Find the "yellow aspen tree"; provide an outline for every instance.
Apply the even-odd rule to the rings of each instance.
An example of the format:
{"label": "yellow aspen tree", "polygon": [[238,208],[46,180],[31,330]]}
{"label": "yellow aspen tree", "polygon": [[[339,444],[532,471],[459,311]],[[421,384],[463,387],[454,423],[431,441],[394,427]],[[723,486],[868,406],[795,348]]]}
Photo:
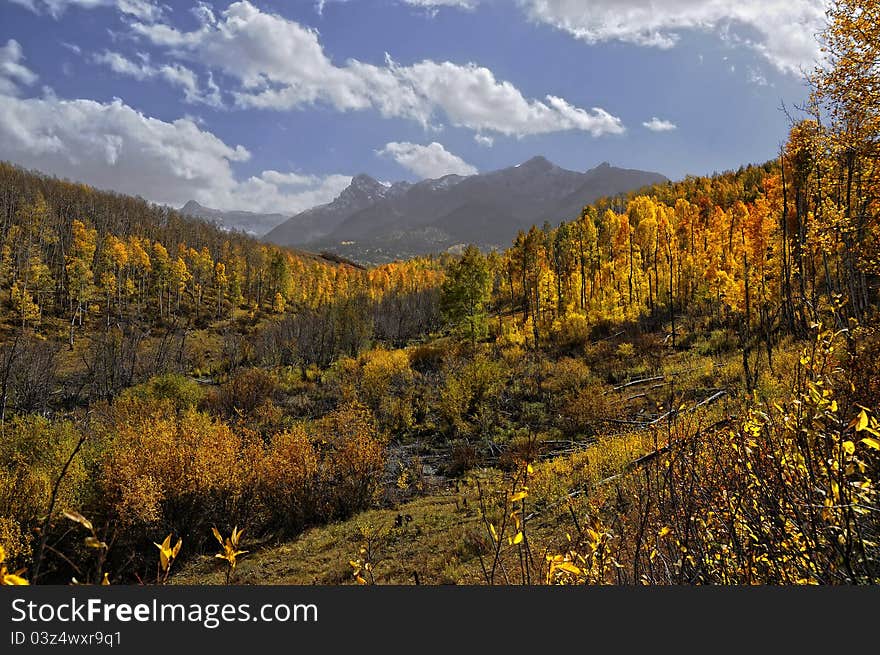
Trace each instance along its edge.
{"label": "yellow aspen tree", "polygon": [[152,264],[153,280],[154,289],[156,294],[160,318],[165,313],[164,309],[166,305],[170,316],[171,302],[171,291],[170,287],[171,271],[171,263],[169,254],[165,247],[159,242],[155,242],[153,246]]}
{"label": "yellow aspen tree", "polygon": [[226,272],[226,267],[223,262],[219,261],[214,265],[214,285],[216,305],[216,318],[220,318],[222,310],[222,305],[224,297],[229,281]]}
{"label": "yellow aspen tree", "polygon": [[66,257],[65,270],[67,277],[67,286],[71,312],[69,338],[69,345],[72,350],[74,343],[74,328],[77,323],[82,328],[83,320],[83,315],[93,292],[93,272],[92,267],[97,245],[97,231],[92,228],[87,228],[85,224],[77,219],[72,222],[72,236],[70,248]]}
{"label": "yellow aspen tree", "polygon": [[27,289],[17,281],[12,284],[10,295],[13,308],[20,322],[22,327],[39,320],[40,316],[40,308],[34,301],[31,295]]}

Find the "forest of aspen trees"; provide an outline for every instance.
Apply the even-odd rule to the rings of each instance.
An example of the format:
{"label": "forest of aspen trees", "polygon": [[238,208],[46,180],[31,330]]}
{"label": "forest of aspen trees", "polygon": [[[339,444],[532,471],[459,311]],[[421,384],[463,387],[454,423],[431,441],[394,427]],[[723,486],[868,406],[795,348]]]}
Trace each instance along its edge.
{"label": "forest of aspen trees", "polygon": [[[311,570],[303,580],[337,583],[634,584],[859,584],[880,582],[880,127],[880,2],[837,0],[822,38],[828,64],[808,77],[810,92],[775,160],[707,177],[692,177],[597,202],[559,224],[532,227],[503,251],[444,254],[366,269],[340,258],[286,250],[132,199],[0,164],[0,537],[3,582],[164,584],[185,570],[184,581],[271,583],[250,560],[330,524],[359,520],[354,542],[333,571]],[[426,497],[436,501],[434,515],[421,514]],[[441,504],[452,518],[447,526],[436,515]]]}

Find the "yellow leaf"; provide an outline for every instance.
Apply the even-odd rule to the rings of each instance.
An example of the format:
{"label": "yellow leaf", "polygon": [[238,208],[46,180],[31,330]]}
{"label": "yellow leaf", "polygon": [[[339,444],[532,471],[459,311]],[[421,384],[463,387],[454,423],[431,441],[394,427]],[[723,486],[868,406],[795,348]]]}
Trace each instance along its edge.
{"label": "yellow leaf", "polygon": [[85,538],[84,542],[86,546],[90,548],[101,549],[107,549],[107,544],[92,536],[90,536]]}
{"label": "yellow leaf", "polygon": [[842,444],[844,452],[848,455],[852,455],[855,451],[855,444],[851,441],[846,441]]}
{"label": "yellow leaf", "polygon": [[515,524],[517,530],[519,530],[521,526],[521,521],[520,517],[519,512],[515,512],[511,514],[511,518],[514,520]]}
{"label": "yellow leaf", "polygon": [[661,538],[667,535],[671,532],[671,528],[667,526],[664,526],[659,532],[657,536]]}
{"label": "yellow leaf", "polygon": [[528,474],[532,474],[534,471],[534,470],[531,464],[527,464],[527,472]]}
{"label": "yellow leaf", "polygon": [[221,546],[224,546],[224,542],[222,537],[216,527],[212,527],[212,530],[213,534],[218,542],[219,542]]}
{"label": "yellow leaf", "polygon": [[3,584],[7,585],[18,586],[28,586],[29,582],[25,579],[17,575],[13,574],[6,574],[3,579]]}
{"label": "yellow leaf", "polygon": [[499,539],[497,532],[494,525],[490,523],[489,526],[490,531],[492,538],[496,543]]}
{"label": "yellow leaf", "polygon": [[558,569],[570,573],[574,575],[580,575],[582,570],[570,562],[562,562],[554,566]]}
{"label": "yellow leaf", "polygon": [[858,416],[856,424],[856,431],[859,432],[865,430],[868,426],[868,422],[869,424],[867,413],[862,409]]}
{"label": "yellow leaf", "polygon": [[5,550],[1,544],[0,547],[0,564],[4,563],[6,558],[6,554]]}
{"label": "yellow leaf", "polygon": [[523,533],[521,531],[517,533],[513,539],[512,544],[515,545],[519,544],[523,541],[524,537]]}
{"label": "yellow leaf", "polygon": [[104,586],[109,586],[110,584],[109,577],[109,573],[105,572],[102,579],[101,585]]}
{"label": "yellow leaf", "polygon": [[861,439],[861,443],[863,443],[869,447],[876,450],[880,450],[880,440],[870,437],[865,438]]}
{"label": "yellow leaf", "polygon": [[66,511],[62,514],[68,519],[80,524],[87,529],[91,531],[93,527],[90,521],[83,516],[77,512],[70,512]]}
{"label": "yellow leaf", "polygon": [[511,495],[510,500],[512,502],[516,502],[524,500],[528,495],[527,491],[521,491]]}

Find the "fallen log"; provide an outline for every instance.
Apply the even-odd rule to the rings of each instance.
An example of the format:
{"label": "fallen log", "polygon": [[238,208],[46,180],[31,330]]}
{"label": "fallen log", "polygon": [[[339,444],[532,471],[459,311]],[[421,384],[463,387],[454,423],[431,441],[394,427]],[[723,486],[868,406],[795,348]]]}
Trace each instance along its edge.
{"label": "fallen log", "polygon": [[620,385],[613,387],[613,391],[618,391],[635,385],[647,383],[660,381],[665,379],[665,375],[661,375],[648,378],[644,378],[630,381]]}
{"label": "fallen log", "polygon": [[693,406],[682,410],[672,410],[647,423],[648,426],[653,425],[669,418],[695,410],[701,407],[712,403],[727,394],[727,390],[721,390]]}

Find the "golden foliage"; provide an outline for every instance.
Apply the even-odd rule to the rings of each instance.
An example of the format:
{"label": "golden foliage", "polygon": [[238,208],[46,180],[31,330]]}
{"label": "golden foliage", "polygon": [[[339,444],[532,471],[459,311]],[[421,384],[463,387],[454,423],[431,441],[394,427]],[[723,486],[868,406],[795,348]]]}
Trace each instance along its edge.
{"label": "golden foliage", "polygon": [[212,527],[212,532],[215,538],[221,546],[221,551],[216,554],[215,558],[224,560],[227,564],[226,583],[229,583],[231,574],[235,571],[239,557],[249,552],[239,548],[241,538],[243,531],[239,531],[236,525],[232,530],[230,536],[224,539],[216,527]]}
{"label": "golden foliage", "polygon": [[25,571],[19,571],[15,573],[10,573],[7,568],[6,563],[6,550],[0,545],[0,586],[25,586],[29,584],[27,580],[21,576]]}

